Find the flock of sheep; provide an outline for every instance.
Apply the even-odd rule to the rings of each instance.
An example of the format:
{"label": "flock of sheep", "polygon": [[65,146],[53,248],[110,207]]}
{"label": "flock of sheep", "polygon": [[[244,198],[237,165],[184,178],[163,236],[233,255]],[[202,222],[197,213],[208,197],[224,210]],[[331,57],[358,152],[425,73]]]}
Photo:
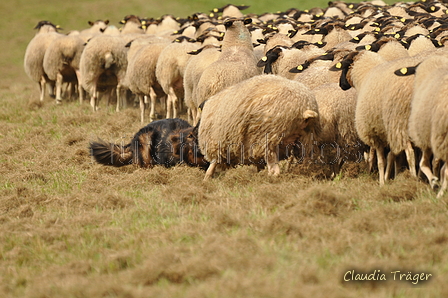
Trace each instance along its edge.
{"label": "flock of sheep", "polygon": [[308,10],[289,9],[285,12],[243,15],[244,6],[227,5],[210,13],[197,13],[184,19],[166,15],[156,19],[146,19],[133,15],[125,16],[120,29],[103,21],[90,22],[91,28],[66,34],[58,33],[58,27],[45,20],[37,25],[38,32],[28,45],[24,62],[26,74],[40,86],[40,100],[44,100],[46,85],[58,102],[77,94],[81,103],[89,96],[93,111],[98,110],[98,100],[102,96],[117,103],[116,110],[138,101],[141,113],[140,121],[144,124],[146,105],[150,104],[150,120],[155,120],[157,103],[161,103],[166,118],[176,118],[182,110],[187,112],[201,152],[209,164],[205,179],[211,177],[219,164],[244,164],[267,165],[269,174],[279,174],[278,161],[315,153],[324,161],[324,149],[336,151],[336,158],[330,162],[336,176],[345,160],[362,160],[365,152],[371,169],[376,158],[381,186],[400,169],[397,156],[405,151],[408,169],[416,177],[418,171],[424,173],[433,189],[439,188],[438,197],[448,188],[448,166],[442,165],[448,158],[448,121],[444,99],[448,69],[448,53],[445,49],[448,9],[444,2],[427,0],[389,5],[381,1],[355,3],[329,2],[327,7]]}

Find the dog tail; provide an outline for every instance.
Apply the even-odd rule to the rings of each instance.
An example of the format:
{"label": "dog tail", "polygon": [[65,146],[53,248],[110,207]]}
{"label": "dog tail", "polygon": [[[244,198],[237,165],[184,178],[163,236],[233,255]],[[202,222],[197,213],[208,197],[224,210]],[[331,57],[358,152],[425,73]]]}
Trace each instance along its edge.
{"label": "dog tail", "polygon": [[89,143],[89,151],[91,156],[100,164],[118,167],[129,165],[133,163],[133,152],[131,149],[131,143],[124,146],[106,142],[98,138],[98,141]]}

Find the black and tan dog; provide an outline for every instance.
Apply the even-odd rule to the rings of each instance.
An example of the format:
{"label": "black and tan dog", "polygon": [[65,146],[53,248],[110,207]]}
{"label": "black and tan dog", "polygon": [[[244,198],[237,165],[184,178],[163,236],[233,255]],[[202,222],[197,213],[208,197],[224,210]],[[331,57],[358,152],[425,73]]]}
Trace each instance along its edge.
{"label": "black and tan dog", "polygon": [[182,119],[175,118],[173,119],[165,119],[152,122],[138,131],[128,145],[122,145],[109,143],[99,139],[97,142],[90,142],[89,147],[90,153],[98,163],[111,166],[119,167],[132,164],[136,164],[145,168],[150,168],[156,165],[162,165],[166,167],[171,167],[175,165],[184,163],[190,166],[196,167],[207,168],[208,164],[204,159],[198,148],[197,133],[197,129]]}

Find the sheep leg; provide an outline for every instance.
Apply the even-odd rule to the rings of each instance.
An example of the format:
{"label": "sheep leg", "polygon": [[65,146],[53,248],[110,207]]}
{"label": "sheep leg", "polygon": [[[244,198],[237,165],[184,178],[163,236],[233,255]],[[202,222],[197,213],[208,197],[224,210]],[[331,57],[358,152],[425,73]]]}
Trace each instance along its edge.
{"label": "sheep leg", "polygon": [[150,96],[150,122],[154,121],[155,119],[155,108],[156,100],[155,96]]}
{"label": "sheep leg", "polygon": [[441,178],[443,181],[443,182],[439,191],[437,195],[437,198],[441,198],[445,192],[448,186],[448,167],[446,163],[445,163],[442,168],[441,171]]}
{"label": "sheep leg", "polygon": [[[391,153],[393,152],[388,152],[390,153],[387,156],[387,160],[385,173],[384,180],[387,181],[391,178],[392,166],[393,165],[395,165],[395,154]],[[395,170],[397,170],[397,167],[395,167]]]}
{"label": "sheep leg", "polygon": [[198,122],[198,110],[196,108],[192,108],[194,109],[191,109],[192,119],[193,126],[196,126]]}
{"label": "sheep leg", "polygon": [[438,186],[439,188],[439,179],[435,176],[434,176],[430,166],[430,162],[431,154],[432,154],[431,149],[427,148],[423,150],[423,152],[419,165],[420,165],[420,169],[425,175],[427,177],[431,187],[434,191]]}
{"label": "sheep leg", "polygon": [[97,107],[98,93],[96,86],[96,84],[93,88],[92,94],[91,96],[91,100],[90,102],[94,112],[97,111]]}
{"label": "sheep leg", "polygon": [[384,148],[380,146],[379,146],[375,148],[375,149],[377,157],[377,161],[379,176],[379,180],[380,186],[383,186],[385,183],[385,163]]}
{"label": "sheep leg", "polygon": [[411,142],[407,141],[407,146],[405,150],[407,160],[410,170],[412,176],[417,177],[416,166],[414,151]]}
{"label": "sheep leg", "polygon": [[145,107],[146,109],[145,103],[144,96],[140,95],[138,96],[139,98],[140,111],[141,121],[142,125],[144,123],[144,119]]}
{"label": "sheep leg", "polygon": [[180,110],[179,105],[179,100],[173,88],[174,87],[170,87],[170,88],[169,92],[171,96],[172,109],[172,118],[177,118],[179,110]]}
{"label": "sheep leg", "polygon": [[376,157],[375,152],[376,152],[375,148],[371,147],[370,147],[368,155],[368,167],[369,173],[373,173],[374,169],[375,155]]}
{"label": "sheep leg", "polygon": [[63,78],[62,74],[58,72],[56,76],[56,102],[57,104],[61,104],[62,102],[62,95],[61,97],[62,89],[62,82]]}
{"label": "sheep leg", "polygon": [[433,173],[435,177],[440,178],[441,164],[442,164],[440,159],[435,157],[433,158],[432,167],[432,173]]}
{"label": "sheep leg", "polygon": [[268,175],[278,176],[280,173],[279,161],[276,155],[276,154],[271,153],[267,158]]}
{"label": "sheep leg", "polygon": [[40,93],[40,101],[43,102],[45,97],[46,85],[46,81],[44,77],[41,77],[41,79],[39,83]]}
{"label": "sheep leg", "polygon": [[121,90],[121,86],[119,85],[117,85],[116,90],[117,103],[116,108],[116,112],[119,112],[121,107],[122,107],[123,103],[122,102]]}
{"label": "sheep leg", "polygon": [[217,164],[216,160],[213,160],[210,164],[206,172],[204,179],[204,181],[206,181],[213,177],[213,175],[216,169]]}
{"label": "sheep leg", "polygon": [[170,91],[166,99],[166,119],[171,118],[172,112],[173,102],[173,96]]}
{"label": "sheep leg", "polygon": [[79,70],[75,70],[78,83],[78,92],[79,100],[80,104],[82,104],[84,100],[84,88],[82,87],[81,80],[81,74]]}

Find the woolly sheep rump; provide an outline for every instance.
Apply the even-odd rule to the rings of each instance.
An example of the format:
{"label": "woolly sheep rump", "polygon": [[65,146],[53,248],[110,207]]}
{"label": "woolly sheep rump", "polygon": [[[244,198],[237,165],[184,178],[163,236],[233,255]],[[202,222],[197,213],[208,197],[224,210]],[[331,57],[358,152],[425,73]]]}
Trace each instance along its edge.
{"label": "woolly sheep rump", "polygon": [[[308,138],[312,132],[318,132],[318,107],[313,93],[302,83],[293,81],[274,75],[259,75],[246,80],[221,91],[205,102],[200,122],[198,135],[200,149],[206,160],[219,162],[222,158],[226,158],[230,153],[230,159],[227,163],[248,163],[240,160],[235,162],[235,158],[240,158],[243,150],[245,157],[261,158],[266,154],[275,152],[278,145],[283,142],[293,143],[297,138],[304,144],[309,144]],[[310,118],[307,126],[304,118]]]}

